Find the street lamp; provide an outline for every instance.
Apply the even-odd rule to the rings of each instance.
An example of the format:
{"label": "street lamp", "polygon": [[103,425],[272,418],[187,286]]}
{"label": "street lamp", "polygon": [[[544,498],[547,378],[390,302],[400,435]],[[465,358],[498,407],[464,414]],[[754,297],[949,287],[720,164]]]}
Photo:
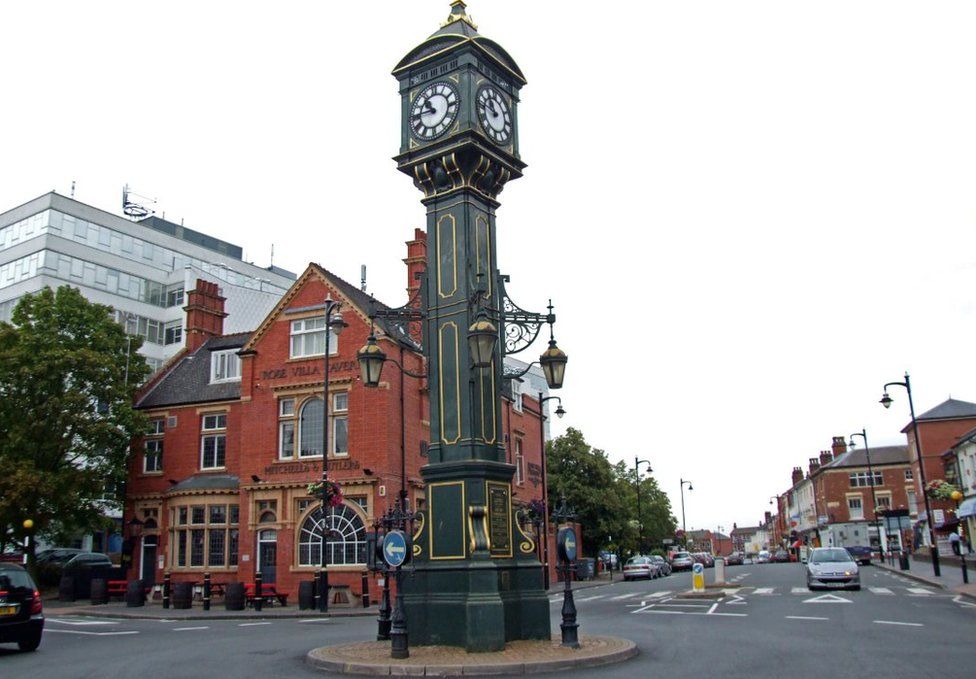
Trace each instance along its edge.
{"label": "street lamp", "polygon": [[881,535],[880,524],[877,513],[877,507],[878,507],[875,488],[876,485],[870,455],[870,450],[866,433],[866,429],[862,428],[861,432],[856,432],[849,435],[849,447],[852,451],[855,447],[854,436],[862,438],[864,442],[873,506],[873,512],[875,528],[878,534],[879,546],[879,551],[881,551]]}
{"label": "street lamp", "polygon": [[[328,461],[329,439],[329,376],[330,338],[333,331],[338,336],[347,325],[343,320],[340,309],[343,303],[331,299],[331,295],[327,295],[324,305],[325,326],[324,330],[325,338],[324,349],[323,412],[322,467],[322,516],[323,520],[319,584],[319,612],[327,612],[329,588],[328,579],[328,540],[331,529],[331,507],[327,506]],[[258,591],[259,598],[262,593]]]}
{"label": "street lamp", "polygon": [[543,579],[544,589],[548,590],[550,585],[549,558],[549,515],[547,473],[547,454],[545,442],[544,422],[545,418],[543,404],[551,399],[559,402],[554,414],[561,419],[565,414],[560,397],[556,396],[543,397],[543,392],[539,391],[538,396],[540,427],[540,444],[542,473],[543,499],[544,512],[542,522],[540,540],[542,544],[543,568]]}
{"label": "street lamp", "polygon": [[919,436],[917,422],[914,409],[909,374],[905,372],[905,382],[892,382],[884,384],[884,391],[880,402],[887,410],[893,401],[886,390],[890,386],[900,386],[906,388],[908,397],[915,444],[920,474],[922,493],[926,511],[926,522],[928,527],[931,557],[934,575],[940,577],[941,573],[938,550],[933,527],[933,519],[928,495],[926,491],[926,480],[921,441]]}
{"label": "street lamp", "polygon": [[650,461],[638,459],[635,455],[635,470],[636,492],[637,516],[638,530],[639,534],[637,551],[639,555],[643,553],[643,526],[641,518],[640,487],[641,481],[639,467],[642,464],[647,464],[649,474],[653,472]]}
{"label": "street lamp", "polygon": [[680,479],[681,496],[682,518],[682,531],[686,534],[685,513],[684,498],[683,493],[685,485],[687,485],[689,492],[693,490],[692,482],[684,479]]}

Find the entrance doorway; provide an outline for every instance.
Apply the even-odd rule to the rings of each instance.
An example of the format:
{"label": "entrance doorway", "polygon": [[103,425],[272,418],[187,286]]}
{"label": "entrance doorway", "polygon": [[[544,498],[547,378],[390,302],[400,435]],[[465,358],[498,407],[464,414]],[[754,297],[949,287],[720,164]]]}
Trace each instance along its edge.
{"label": "entrance doorway", "polygon": [[270,584],[276,582],[276,530],[263,530],[258,533],[258,569],[262,576],[262,582]]}
{"label": "entrance doorway", "polygon": [[144,586],[153,586],[155,578],[157,553],[158,536],[154,535],[147,535],[142,538],[142,552],[140,564],[140,576],[144,583]]}

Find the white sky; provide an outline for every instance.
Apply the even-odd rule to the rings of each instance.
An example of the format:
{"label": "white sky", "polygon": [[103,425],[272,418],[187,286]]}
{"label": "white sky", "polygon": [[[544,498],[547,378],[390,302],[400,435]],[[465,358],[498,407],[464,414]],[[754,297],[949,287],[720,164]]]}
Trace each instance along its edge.
{"label": "white sky", "polygon": [[[832,437],[866,427],[873,444],[898,443],[909,413],[903,389],[889,412],[878,405],[882,384],[911,371],[919,413],[951,396],[976,401],[973,282],[976,265],[976,88],[976,2],[868,1],[528,2],[524,0],[470,0],[468,8],[482,33],[506,46],[528,77],[519,112],[525,177],[507,186],[498,215],[499,260],[518,304],[541,312],[549,295],[557,306],[557,338],[570,357],[563,397],[568,414],[553,431],[575,426],[614,459],[649,458],[680,519],[679,476],[695,482],[686,499],[688,529],[757,523],[771,496],[787,488],[791,469],[829,446]],[[355,284],[361,263],[369,266],[369,289],[390,304],[404,301],[404,243],[425,220],[418,192],[390,159],[399,149],[399,101],[391,67],[448,16],[448,0],[362,2],[13,2],[0,4],[0,212],[53,189],[66,194],[75,179],[77,199],[119,214],[122,184],[157,199],[167,218],[243,246],[246,258],[266,266],[273,243],[276,263],[299,273],[313,259]],[[519,358],[538,356],[541,341]]]}

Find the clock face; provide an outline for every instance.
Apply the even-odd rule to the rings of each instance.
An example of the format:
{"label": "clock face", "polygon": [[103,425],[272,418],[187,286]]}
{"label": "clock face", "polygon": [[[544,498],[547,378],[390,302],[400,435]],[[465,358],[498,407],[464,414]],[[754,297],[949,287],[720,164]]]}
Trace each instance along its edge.
{"label": "clock face", "polygon": [[495,142],[499,144],[507,143],[512,134],[512,120],[508,105],[503,95],[496,89],[489,85],[481,88],[478,93],[477,100],[477,109],[481,125],[486,135]]}
{"label": "clock face", "polygon": [[456,89],[451,84],[444,82],[438,82],[427,85],[414,99],[410,108],[410,127],[413,134],[417,139],[424,141],[432,140],[442,135],[456,121],[459,109],[460,100]]}

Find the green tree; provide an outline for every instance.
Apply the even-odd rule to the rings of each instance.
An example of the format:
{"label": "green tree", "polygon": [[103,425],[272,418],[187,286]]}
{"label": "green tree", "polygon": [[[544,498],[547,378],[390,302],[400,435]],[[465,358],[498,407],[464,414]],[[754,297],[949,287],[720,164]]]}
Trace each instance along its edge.
{"label": "green tree", "polygon": [[[8,543],[24,545],[24,519],[33,519],[33,536],[57,538],[80,530],[92,530],[103,524],[104,490],[123,484],[131,440],[146,431],[146,418],[132,408],[134,391],[150,372],[145,359],[137,353],[142,339],[128,336],[111,318],[112,308],[89,302],[75,289],[65,285],[54,291],[48,288],[22,298],[12,314],[13,324],[0,323],[0,493],[0,531]],[[33,566],[35,540],[27,546],[29,564]]]}
{"label": "green tree", "polygon": [[565,497],[567,502],[577,513],[577,520],[582,526],[582,538],[583,554],[595,555],[599,549],[606,546],[611,536],[615,541],[627,531],[628,522],[632,517],[616,489],[614,469],[604,452],[590,447],[579,430],[569,428],[565,434],[549,442],[547,450],[548,484],[550,511],[556,508],[561,497]]}

